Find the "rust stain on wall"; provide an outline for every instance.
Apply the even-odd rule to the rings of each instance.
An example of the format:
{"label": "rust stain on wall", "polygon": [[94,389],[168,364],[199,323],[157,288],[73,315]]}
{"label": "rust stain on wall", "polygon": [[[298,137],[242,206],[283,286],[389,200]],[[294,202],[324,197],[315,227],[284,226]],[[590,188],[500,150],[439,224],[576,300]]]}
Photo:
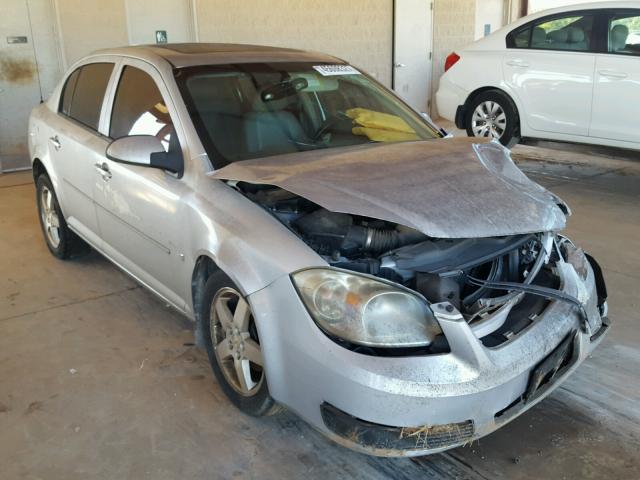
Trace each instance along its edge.
{"label": "rust stain on wall", "polygon": [[33,82],[36,74],[36,67],[31,59],[15,59],[4,57],[0,57],[0,80],[6,81],[6,82],[25,85]]}

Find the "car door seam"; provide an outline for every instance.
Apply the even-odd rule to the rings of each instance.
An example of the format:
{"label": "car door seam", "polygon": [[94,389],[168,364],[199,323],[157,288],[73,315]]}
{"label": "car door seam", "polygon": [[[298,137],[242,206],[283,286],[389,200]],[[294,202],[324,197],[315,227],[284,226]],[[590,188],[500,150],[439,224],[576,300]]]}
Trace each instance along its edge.
{"label": "car door seam", "polygon": [[141,237],[151,243],[155,246],[163,251],[168,255],[172,254],[171,253],[171,249],[133,226],[120,217],[109,210],[99,203],[93,200],[95,206],[100,208],[103,211],[107,213],[112,217],[136,233]]}

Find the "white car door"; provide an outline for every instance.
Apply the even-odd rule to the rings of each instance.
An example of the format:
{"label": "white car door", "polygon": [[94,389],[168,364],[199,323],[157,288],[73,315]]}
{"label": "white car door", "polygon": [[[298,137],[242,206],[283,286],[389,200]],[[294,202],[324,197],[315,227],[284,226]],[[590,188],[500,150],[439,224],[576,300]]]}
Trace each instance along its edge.
{"label": "white car door", "polygon": [[503,62],[503,72],[506,84],[515,92],[524,111],[520,112],[521,122],[525,122],[531,129],[543,132],[552,132],[571,135],[588,136],[590,121],[596,56],[592,48],[592,40],[595,21],[595,13],[572,12],[550,17],[544,17],[513,32]]}
{"label": "white car door", "polygon": [[112,61],[102,61],[93,57],[90,63],[80,66],[68,77],[62,92],[57,119],[52,123],[48,133],[49,150],[60,182],[58,194],[68,224],[81,235],[95,245],[99,245],[99,232],[93,198],[93,191],[97,178],[96,165],[103,156],[109,140],[100,132],[100,128],[105,94],[115,65]]}
{"label": "white car door", "polygon": [[631,11],[627,10],[610,14],[607,19],[607,30],[608,34],[607,47],[608,53],[597,55],[596,66],[596,81],[593,102],[593,112],[589,134],[593,137],[639,143],[640,139],[640,128],[638,120],[638,109],[640,105],[640,10]]}
{"label": "white car door", "polygon": [[[104,251],[120,265],[179,309],[185,309],[184,299],[189,297],[184,280],[189,275],[183,253],[183,245],[188,239],[187,220],[182,199],[191,192],[185,182],[174,175],[159,169],[117,162],[107,158],[103,154],[103,175],[94,192],[97,215]],[[182,152],[176,131],[178,127],[173,121],[175,117],[172,103],[159,73],[148,63],[126,57],[122,62],[118,76],[111,93],[106,114],[109,119],[108,134],[111,139],[132,135],[154,135],[170,150],[174,148]]]}

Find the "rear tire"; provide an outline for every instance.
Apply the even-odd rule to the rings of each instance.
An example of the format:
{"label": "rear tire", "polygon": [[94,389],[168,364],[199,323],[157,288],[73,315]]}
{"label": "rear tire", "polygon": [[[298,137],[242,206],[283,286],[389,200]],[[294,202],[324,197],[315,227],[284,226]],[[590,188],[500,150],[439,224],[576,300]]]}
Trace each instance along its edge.
{"label": "rear tire", "polygon": [[85,253],[89,250],[88,245],[73,232],[68,226],[61,210],[55,191],[47,174],[41,174],[36,181],[36,195],[37,205],[40,223],[47,246],[51,253],[56,257],[60,259],[67,259],[78,254]]}
{"label": "rear tire", "polygon": [[262,359],[262,355],[254,317],[250,305],[227,275],[219,270],[211,275],[206,283],[200,314],[206,349],[212,369],[223,391],[235,406],[245,413],[252,416],[260,416],[277,413],[279,408],[269,393]]}
{"label": "rear tire", "polygon": [[520,141],[519,134],[519,117],[517,108],[511,98],[501,90],[488,90],[476,95],[469,103],[465,120],[466,133],[472,137],[482,137],[495,139],[508,148],[515,146]]}

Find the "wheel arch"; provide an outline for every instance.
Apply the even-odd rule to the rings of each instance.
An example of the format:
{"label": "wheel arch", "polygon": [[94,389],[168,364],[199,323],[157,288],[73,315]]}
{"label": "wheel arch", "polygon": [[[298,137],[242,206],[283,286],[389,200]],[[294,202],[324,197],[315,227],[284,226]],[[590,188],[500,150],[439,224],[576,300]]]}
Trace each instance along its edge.
{"label": "wheel arch", "polygon": [[466,130],[467,118],[471,113],[470,108],[472,103],[478,95],[491,91],[496,91],[504,95],[512,102],[518,121],[516,134],[521,137],[523,136],[523,121],[522,108],[516,95],[515,95],[507,89],[500,86],[490,85],[492,86],[483,86],[473,91],[468,95],[463,107],[464,116],[463,119],[463,126]]}
{"label": "wheel arch", "polygon": [[201,309],[204,298],[204,292],[207,281],[211,275],[218,271],[222,270],[213,259],[213,257],[207,254],[200,254],[195,262],[191,278],[191,295],[195,322],[194,331],[194,337],[196,345],[205,349],[204,335],[201,314]]}
{"label": "wheel arch", "polygon": [[43,174],[47,174],[48,176],[48,172],[43,162],[37,157],[36,156],[33,160],[32,165],[32,171],[33,177],[35,182],[39,176]]}
{"label": "wheel arch", "polygon": [[496,86],[483,86],[473,91],[468,95],[464,105],[465,111],[465,120],[466,122],[466,117],[469,113],[469,107],[475,98],[482,93],[490,91],[498,91],[503,94],[507,96],[512,102],[516,108],[516,112],[518,116],[519,124],[521,124],[521,109],[518,102],[517,98],[508,91],[503,88]]}

